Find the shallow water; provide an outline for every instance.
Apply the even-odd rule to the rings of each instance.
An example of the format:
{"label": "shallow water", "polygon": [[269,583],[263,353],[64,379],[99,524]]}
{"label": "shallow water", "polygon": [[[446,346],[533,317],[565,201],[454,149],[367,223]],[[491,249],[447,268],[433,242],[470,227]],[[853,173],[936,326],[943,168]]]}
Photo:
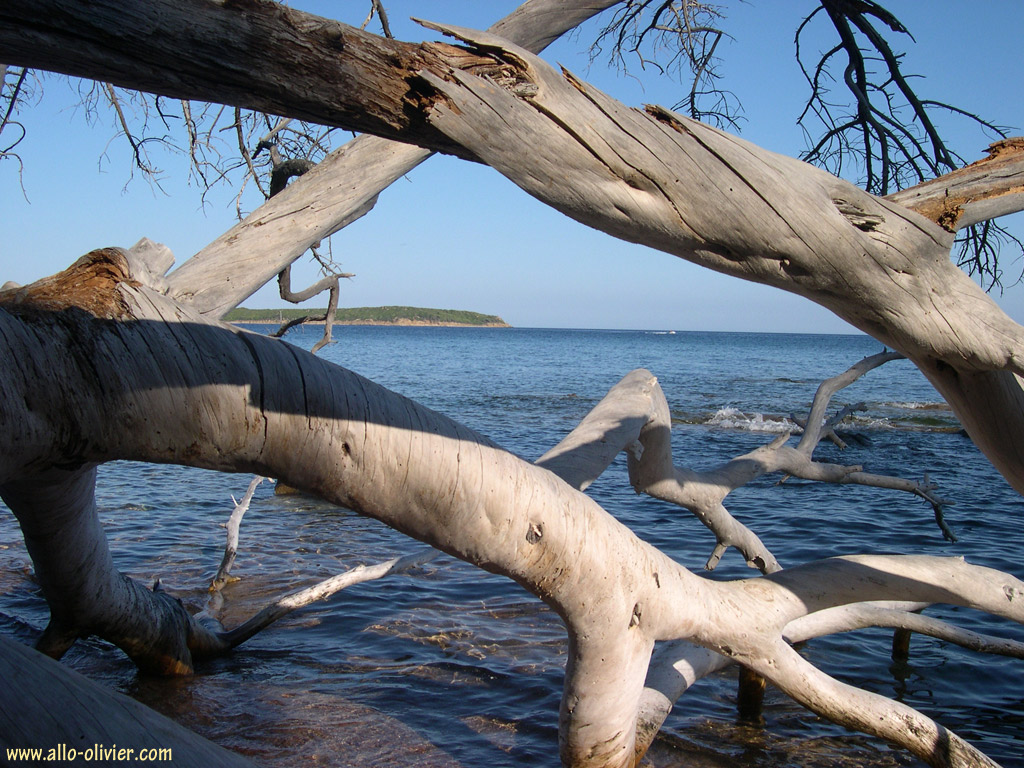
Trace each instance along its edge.
{"label": "shallow water", "polygon": [[[508,581],[444,556],[412,572],[355,587],[283,620],[225,658],[203,665],[194,680],[170,681],[139,677],[120,652],[98,641],[80,642],[67,662],[265,765],[557,766],[557,716],[566,641],[560,621],[538,601]],[[342,327],[322,355],[485,433],[525,458],[534,459],[554,444],[631,368],[646,367],[657,375],[673,409],[676,463],[705,469],[770,440],[808,407],[817,384],[880,348],[865,336],[835,336],[542,330]],[[952,503],[946,517],[961,541],[945,542],[927,504],[911,496],[886,491],[763,478],[729,497],[726,505],[758,533],[784,565],[851,552],[905,552],[967,556],[969,560],[1024,576],[1020,558],[1024,503],[979,455],[929,385],[910,364],[900,360],[874,371],[835,399],[838,404],[865,402],[851,426],[865,442],[851,439],[845,452],[823,443],[817,458],[920,479],[927,471]],[[915,637],[908,664],[889,660],[890,631],[866,631],[814,641],[802,651],[831,674],[922,709],[973,742],[1006,767],[1024,766],[1024,662],[973,654],[937,641]],[[225,519],[249,478],[175,467],[114,463],[101,468],[99,502],[117,562],[126,573],[148,582],[159,576],[168,588],[198,610],[223,551]],[[648,759],[655,766],[875,766],[920,765],[875,740],[823,723],[775,691],[769,691],[764,729],[736,724],[734,671],[700,682],[677,706]],[[225,588],[227,625],[242,620],[280,593],[351,567],[406,553],[420,546],[374,521],[302,496],[276,496],[264,482],[244,520],[234,583]],[[699,572],[714,542],[693,518],[631,491],[620,460],[588,492],[642,537]],[[28,642],[46,623],[46,609],[31,579],[31,566],[11,516],[0,515],[0,630]],[[1024,640],[1024,630],[962,610],[929,610],[967,626]],[[743,578],[752,574],[732,551],[710,578]],[[311,327],[291,333],[289,340],[308,349],[319,334]]]}

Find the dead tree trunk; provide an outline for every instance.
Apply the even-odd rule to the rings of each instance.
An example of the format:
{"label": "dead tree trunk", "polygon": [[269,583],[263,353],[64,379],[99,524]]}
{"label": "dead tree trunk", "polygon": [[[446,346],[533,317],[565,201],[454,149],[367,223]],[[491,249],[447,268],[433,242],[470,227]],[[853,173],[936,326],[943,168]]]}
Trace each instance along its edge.
{"label": "dead tree trunk", "polygon": [[[145,286],[146,270],[133,270],[126,251],[95,252],[59,276],[4,294],[0,303],[0,345],[20,366],[0,368],[0,387],[9,395],[0,407],[7,438],[0,450],[0,484],[28,531],[42,531],[51,547],[73,535],[43,530],[54,517],[24,490],[35,480],[84,486],[90,464],[115,459],[181,463],[226,471],[258,472],[368,515],[464,560],[512,578],[553,607],[566,623],[570,644],[560,721],[562,757],[569,766],[626,766],[644,746],[636,737],[653,643],[684,639],[744,664],[819,713],[903,745],[935,766],[994,765],[971,747],[915,711],[874,695],[848,691],[795,655],[783,638],[794,619],[839,605],[889,599],[964,604],[1024,622],[1024,583],[1003,574],[943,558],[839,558],[740,583],[714,583],[698,578],[635,536],[588,498],[544,469],[523,461],[457,424],[352,374],[284,344],[204,320]],[[110,578],[88,605],[91,625],[73,611],[60,618],[60,628],[109,624],[129,639],[121,642],[143,665],[164,663],[171,646],[176,668],[217,649],[221,640],[175,606],[151,599],[124,633],[115,621],[122,598],[106,596]],[[104,551],[90,545],[73,557],[83,571],[103,575]],[[161,636],[138,649],[131,645],[142,623]]]}

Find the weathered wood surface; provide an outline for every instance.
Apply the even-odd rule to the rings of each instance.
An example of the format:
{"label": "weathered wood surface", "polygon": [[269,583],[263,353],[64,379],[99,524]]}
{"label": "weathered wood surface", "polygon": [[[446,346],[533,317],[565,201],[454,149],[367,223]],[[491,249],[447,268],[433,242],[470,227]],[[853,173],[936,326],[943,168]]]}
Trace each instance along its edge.
{"label": "weathered wood surface", "polygon": [[1024,138],[1017,137],[993,143],[987,151],[990,156],[943,176],[888,195],[887,199],[917,211],[952,232],[977,223],[1024,210]]}
{"label": "weathered wood surface", "polygon": [[[544,469],[524,461],[456,423],[301,350],[207,320],[132,279],[126,253],[110,249],[92,255],[65,273],[0,297],[0,343],[4,357],[21,361],[18,367],[0,367],[1,415],[8,438],[0,447],[0,488],[46,465],[125,459],[178,463],[229,471],[260,472],[372,517],[473,564],[510,577],[550,604],[566,622],[569,650],[560,721],[561,753],[567,766],[629,766],[648,735],[637,731],[651,653],[656,641],[683,639],[748,666],[816,712],[898,743],[935,766],[993,765],[978,752],[919,713],[878,696],[847,690],[794,654],[782,635],[796,618],[839,605],[889,599],[966,605],[1020,622],[1024,617],[1024,581],[954,559],[917,557],[838,558],[739,582],[713,582],[699,578],[641,540],[590,499]],[[95,315],[76,308],[83,286],[87,286]],[[186,640],[196,654],[206,650],[190,626]],[[31,504],[14,498],[15,514],[32,516]],[[103,613],[102,591],[87,607],[91,616]]]}
{"label": "weathered wood surface", "polygon": [[[180,96],[221,100],[377,133],[484,160],[541,200],[592,227],[672,253],[707,267],[797,293],[818,302],[915,362],[945,396],[978,446],[1016,489],[1024,491],[1024,395],[1015,375],[1024,372],[1024,334],[973,281],[949,262],[950,233],[907,208],[872,196],[821,171],[657,108],[631,110],[566,73],[558,73],[525,50],[489,34],[450,27],[443,30],[469,42],[469,52],[438,44],[408,47],[260,1],[226,5],[194,0],[185,5],[165,0],[135,5],[127,16],[115,0],[98,0],[85,10],[63,0],[43,0],[0,8],[0,49],[10,62],[51,67]],[[221,30],[216,38],[193,39],[197,31],[214,22]],[[168,61],[183,62],[188,78],[166,65]],[[324,78],[336,84],[318,91]],[[101,57],[93,39],[104,40]]]}
{"label": "weathered wood surface", "polygon": [[172,759],[166,763],[189,768],[250,768],[253,764],[244,758],[204,739],[145,706],[123,695],[108,690],[38,652],[0,635],[0,746],[0,761],[7,761],[9,748],[43,749],[44,759],[37,761],[10,761],[9,765],[46,765],[56,761],[45,761],[45,754],[60,745],[78,751],[77,762],[85,762],[84,751],[95,747],[133,749],[132,759],[117,760],[94,757],[93,764],[101,765],[136,762],[142,749],[170,748]]}
{"label": "weathered wood surface", "polygon": [[[465,60],[465,54],[447,45],[414,44],[383,38],[344,24],[291,9],[270,0],[211,1],[207,0],[149,0],[132,4],[111,0],[86,4],[72,0],[34,0],[30,3],[4,4],[0,10],[0,56],[5,62],[86,77],[172,97],[234,104],[276,114],[408,140],[411,132],[426,132],[425,145],[460,155],[462,149],[424,123],[416,111],[396,109],[405,99],[417,99],[408,79],[439,55]],[[477,65],[490,63],[471,56]]]}

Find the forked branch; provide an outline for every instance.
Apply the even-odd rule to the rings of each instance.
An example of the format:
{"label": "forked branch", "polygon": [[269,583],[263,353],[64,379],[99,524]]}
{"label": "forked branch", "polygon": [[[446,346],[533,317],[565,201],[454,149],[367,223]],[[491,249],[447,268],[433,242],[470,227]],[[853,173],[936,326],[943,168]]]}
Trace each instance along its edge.
{"label": "forked branch", "polygon": [[[619,452],[626,451],[631,483],[635,490],[686,508],[714,533],[717,542],[705,567],[712,570],[730,546],[739,550],[749,565],[769,574],[782,567],[757,535],[730,514],[723,503],[730,493],[767,473],[778,472],[809,480],[841,484],[857,484],[912,493],[931,502],[941,526],[942,501],[934,493],[934,486],[926,479],[922,482],[864,472],[860,466],[844,466],[814,461],[812,455],[823,434],[824,415],[833,394],[885,362],[903,357],[897,353],[886,352],[866,358],[818,387],[807,422],[818,427],[807,429],[796,448],[786,445],[789,435],[784,433],[770,443],[711,470],[696,471],[674,465],[671,444],[671,421],[668,404],[655,376],[644,370],[634,371],[624,377],[566,438],[535,462],[548,469],[579,490],[583,490],[609,466]],[[947,537],[953,535],[943,526]]]}
{"label": "forked branch", "polygon": [[720,86],[718,46],[726,35],[719,25],[723,15],[721,7],[696,0],[625,0],[619,4],[591,47],[591,60],[596,59],[607,51],[611,61],[624,70],[629,70],[628,59],[635,57],[641,68],[653,67],[661,72],[682,75],[685,70],[689,71],[686,96],[673,106],[694,119],[706,121],[724,128],[736,128],[739,121],[740,105],[734,95]]}

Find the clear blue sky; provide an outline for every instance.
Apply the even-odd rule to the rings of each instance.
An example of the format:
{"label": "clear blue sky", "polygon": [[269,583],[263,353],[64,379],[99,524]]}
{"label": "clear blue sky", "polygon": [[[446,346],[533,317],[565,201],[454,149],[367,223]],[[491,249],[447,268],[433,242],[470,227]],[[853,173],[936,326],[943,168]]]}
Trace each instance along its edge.
{"label": "clear blue sky", "polygon": [[[375,210],[334,238],[334,258],[357,277],[343,286],[342,306],[397,304],[466,309],[497,314],[520,327],[638,328],[844,332],[850,327],[804,299],[708,272],[673,257],[591,231],[534,201],[490,169],[437,156],[383,193]],[[223,190],[201,207],[198,189],[188,186],[185,166],[172,155],[154,155],[164,173],[161,192],[130,171],[128,145],[114,136],[111,116],[90,127],[76,108],[76,86],[56,77],[45,80],[42,100],[20,115],[29,133],[18,149],[25,166],[20,184],[15,163],[0,163],[0,279],[26,282],[57,271],[91,248],[112,245],[128,246],[144,235],[168,245],[181,262],[234,223],[233,191]],[[928,76],[917,84],[922,95],[971,109],[1024,135],[1024,57],[1020,47],[1024,10],[1020,0],[987,0],[969,5],[951,0],[891,0],[884,4],[906,23],[918,42],[905,41],[907,71]],[[721,48],[726,85],[744,104],[743,138],[792,156],[804,149],[804,137],[795,122],[807,93],[792,54],[795,26],[815,4],[809,0],[735,0],[724,4],[731,41]],[[586,50],[596,28],[592,23],[576,37],[559,42],[545,54],[630,105],[676,103],[680,89],[675,81],[635,67],[629,77],[587,59]],[[515,2],[385,0],[396,37],[412,41],[437,37],[407,21],[411,15],[482,28],[516,6]],[[294,5],[356,25],[363,21],[365,3],[302,0]],[[969,159],[980,158],[991,138],[959,121],[952,132],[954,148]],[[996,298],[1016,321],[1024,321],[1024,290],[1018,287]],[[281,306],[273,286],[248,300],[247,307]],[[296,284],[314,277],[313,267],[298,268]],[[1024,237],[1022,213],[1005,220]],[[1006,274],[1015,278],[1021,265],[1010,265]]]}

